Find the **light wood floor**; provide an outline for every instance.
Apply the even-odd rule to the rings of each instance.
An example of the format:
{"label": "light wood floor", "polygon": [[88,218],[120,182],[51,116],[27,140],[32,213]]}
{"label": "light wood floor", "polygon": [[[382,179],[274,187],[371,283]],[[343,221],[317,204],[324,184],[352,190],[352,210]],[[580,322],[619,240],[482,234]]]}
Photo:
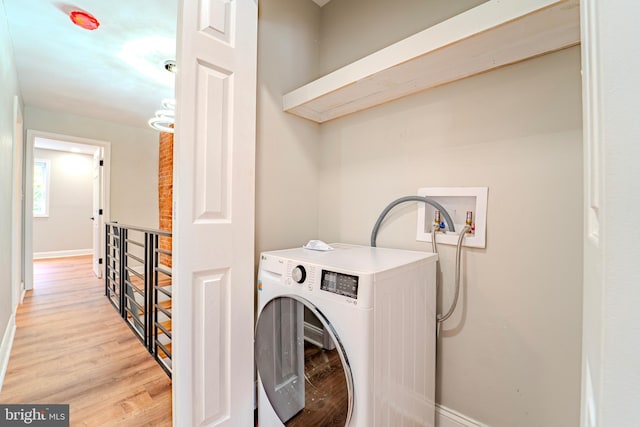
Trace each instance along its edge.
{"label": "light wood floor", "polygon": [[104,295],[104,282],[93,275],[90,257],[74,257],[34,261],[34,290],[27,293],[16,317],[17,329],[3,388],[0,394],[0,403],[45,404],[70,404],[70,426],[171,426],[171,381],[120,317]]}

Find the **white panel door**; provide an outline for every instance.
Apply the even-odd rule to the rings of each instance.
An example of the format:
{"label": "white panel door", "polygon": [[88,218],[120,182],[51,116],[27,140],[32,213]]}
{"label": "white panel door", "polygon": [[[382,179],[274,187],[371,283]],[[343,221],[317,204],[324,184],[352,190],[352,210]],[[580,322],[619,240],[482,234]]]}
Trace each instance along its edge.
{"label": "white panel door", "polygon": [[173,416],[175,426],[251,426],[253,422],[254,371],[253,358],[254,280],[254,196],[257,22],[257,0],[182,0],[178,25],[178,56],[176,124],[174,152],[174,305]]}
{"label": "white panel door", "polygon": [[93,271],[98,278],[102,278],[102,271],[101,258],[103,242],[101,238],[102,230],[104,226],[102,211],[102,183],[103,177],[102,170],[103,168],[102,163],[103,159],[102,152],[102,148],[96,148],[93,158],[93,162],[92,183],[93,187],[92,194],[93,199],[92,206],[92,219],[93,249]]}

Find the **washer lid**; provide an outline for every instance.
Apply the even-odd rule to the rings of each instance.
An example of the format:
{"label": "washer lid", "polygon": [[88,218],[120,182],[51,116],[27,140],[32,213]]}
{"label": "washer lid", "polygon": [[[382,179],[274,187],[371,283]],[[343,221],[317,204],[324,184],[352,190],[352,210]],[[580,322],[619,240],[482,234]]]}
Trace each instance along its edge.
{"label": "washer lid", "polygon": [[296,296],[282,296],[273,299],[266,304],[259,315],[256,329],[255,348],[255,358],[261,383],[272,407],[282,422],[288,427],[321,425],[342,427],[348,425],[353,410],[353,383],[351,371],[344,349],[331,324],[321,312],[308,301]]}
{"label": "washer lid", "polygon": [[334,250],[325,252],[299,248],[262,252],[261,261],[267,261],[271,257],[277,257],[272,262],[277,262],[277,259],[286,259],[301,263],[314,264],[328,269],[349,272],[357,272],[362,275],[379,273],[403,267],[409,264],[424,262],[436,262],[438,256],[432,253],[397,249],[353,245],[338,243],[330,243]]}

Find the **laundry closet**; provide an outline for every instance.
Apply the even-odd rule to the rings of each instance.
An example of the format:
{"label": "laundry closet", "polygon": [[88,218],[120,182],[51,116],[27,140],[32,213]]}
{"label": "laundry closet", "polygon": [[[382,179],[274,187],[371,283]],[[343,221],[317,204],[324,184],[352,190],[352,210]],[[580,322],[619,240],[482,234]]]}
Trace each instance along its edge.
{"label": "laundry closet", "polygon": [[[574,46],[447,84],[320,124],[282,111],[284,95],[328,73],[484,2],[480,1],[332,0],[322,7],[310,0],[271,0],[260,2],[258,50],[256,193],[256,255],[263,251],[300,246],[310,239],[367,245],[376,217],[388,202],[402,195],[415,194],[420,187],[488,187],[487,247],[465,250],[459,309],[443,328],[438,340],[436,398],[441,414],[453,414],[488,425],[578,425],[580,412],[582,299],[582,221],[583,175],[580,46]],[[416,206],[410,205],[395,210],[379,233],[377,246],[429,251],[430,245],[416,241]],[[441,247],[439,280],[443,285],[441,306],[450,300],[454,254],[453,247]]]}

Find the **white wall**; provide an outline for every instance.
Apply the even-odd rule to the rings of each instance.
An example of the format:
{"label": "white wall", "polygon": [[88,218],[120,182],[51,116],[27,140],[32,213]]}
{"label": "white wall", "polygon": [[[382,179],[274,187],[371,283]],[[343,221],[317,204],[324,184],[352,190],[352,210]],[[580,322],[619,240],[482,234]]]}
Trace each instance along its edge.
{"label": "white wall", "polygon": [[33,253],[81,250],[91,250],[93,244],[92,233],[93,185],[93,157],[90,155],[42,149],[34,149],[34,159],[44,159],[50,161],[50,188],[49,215],[45,217],[33,217]]}
{"label": "white wall", "polygon": [[13,163],[14,135],[14,99],[19,93],[14,58],[7,26],[4,2],[0,2],[0,66],[0,237],[0,388],[2,383],[5,365],[8,360],[9,336],[13,324],[12,317],[12,293],[11,289],[12,279],[12,195],[14,167]]}
{"label": "white wall", "polygon": [[119,222],[123,224],[153,228],[158,228],[158,154],[159,134],[153,130],[125,126],[99,120],[25,106],[25,128],[44,132],[109,141],[111,145],[110,220]]}
{"label": "white wall", "polygon": [[261,251],[296,246],[317,237],[318,208],[317,204],[319,155],[320,151],[318,125],[289,115],[282,112],[282,94],[313,78],[317,72],[317,39],[319,8],[310,1],[271,0],[260,4],[259,31],[256,168],[256,255]]}
{"label": "white wall", "polygon": [[319,53],[320,62],[319,66],[320,76],[350,63],[367,55],[487,1],[488,0],[460,0],[454,1],[432,0],[374,0],[358,1],[332,0],[321,9],[321,19]]}

